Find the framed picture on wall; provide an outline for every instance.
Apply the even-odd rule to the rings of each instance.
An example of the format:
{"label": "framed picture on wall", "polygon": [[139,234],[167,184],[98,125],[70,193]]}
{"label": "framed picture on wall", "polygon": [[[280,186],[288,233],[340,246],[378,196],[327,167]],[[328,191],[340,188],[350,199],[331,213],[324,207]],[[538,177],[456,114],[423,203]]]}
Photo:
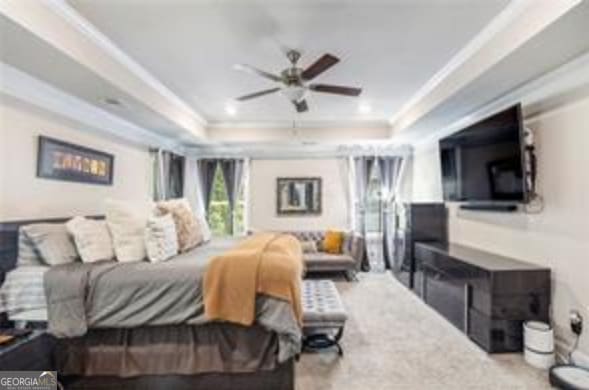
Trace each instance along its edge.
{"label": "framed picture on wall", "polygon": [[47,137],[43,136],[39,136],[37,162],[37,177],[50,179],[102,185],[112,185],[113,181],[114,163],[114,156],[111,154]]}
{"label": "framed picture on wall", "polygon": [[276,195],[277,199],[277,213],[279,216],[306,215],[320,215],[322,211],[322,180],[318,177],[301,177],[299,178],[278,178]]}

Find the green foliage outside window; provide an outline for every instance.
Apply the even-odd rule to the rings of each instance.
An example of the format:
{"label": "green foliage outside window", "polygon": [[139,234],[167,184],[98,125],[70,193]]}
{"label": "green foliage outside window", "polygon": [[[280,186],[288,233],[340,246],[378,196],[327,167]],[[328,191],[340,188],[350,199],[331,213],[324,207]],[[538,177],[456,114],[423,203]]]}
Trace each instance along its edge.
{"label": "green foliage outside window", "polygon": [[[228,198],[225,186],[225,181],[223,177],[221,169],[217,168],[215,174],[210,204],[208,212],[208,220],[212,233],[217,236],[224,236],[231,235],[231,217]],[[242,189],[236,207],[234,219],[235,229],[235,234],[239,234],[243,233],[244,227],[244,210],[245,208]]]}

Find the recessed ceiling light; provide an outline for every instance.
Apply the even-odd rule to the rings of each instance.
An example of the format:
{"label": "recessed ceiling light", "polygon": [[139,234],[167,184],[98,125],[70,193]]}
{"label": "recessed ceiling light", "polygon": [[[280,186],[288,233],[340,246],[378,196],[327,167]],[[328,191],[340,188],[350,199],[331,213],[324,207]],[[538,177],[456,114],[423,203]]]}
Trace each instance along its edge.
{"label": "recessed ceiling light", "polygon": [[232,104],[227,104],[225,107],[225,112],[230,116],[234,116],[237,114],[237,110],[235,106]]}
{"label": "recessed ceiling light", "polygon": [[368,114],[372,112],[372,108],[370,104],[366,102],[361,102],[358,107],[358,111],[363,114]]}
{"label": "recessed ceiling light", "polygon": [[124,107],[124,104],[118,99],[110,97],[104,97],[100,99],[101,102],[106,105],[112,107]]}

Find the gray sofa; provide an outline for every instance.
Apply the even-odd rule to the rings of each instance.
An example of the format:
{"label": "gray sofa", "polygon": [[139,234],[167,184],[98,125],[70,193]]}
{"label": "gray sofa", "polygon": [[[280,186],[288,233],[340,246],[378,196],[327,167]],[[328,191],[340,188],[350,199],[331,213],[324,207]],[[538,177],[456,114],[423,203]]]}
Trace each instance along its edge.
{"label": "gray sofa", "polygon": [[365,257],[365,245],[364,238],[360,235],[349,233],[344,233],[344,240],[342,250],[343,254],[329,254],[321,250],[323,240],[325,235],[325,231],[288,231],[288,233],[293,235],[302,241],[316,241],[319,252],[309,253],[304,253],[303,256],[305,262],[307,273],[324,272],[344,272],[349,280],[355,279],[355,274],[360,270]]}

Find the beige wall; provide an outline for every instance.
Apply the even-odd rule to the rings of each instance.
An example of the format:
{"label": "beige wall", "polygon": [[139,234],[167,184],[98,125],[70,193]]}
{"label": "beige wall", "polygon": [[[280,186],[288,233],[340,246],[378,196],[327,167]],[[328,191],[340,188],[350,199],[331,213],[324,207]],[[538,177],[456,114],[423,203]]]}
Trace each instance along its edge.
{"label": "beige wall", "polygon": [[[148,151],[142,147],[132,146],[113,140],[105,139],[97,135],[81,131],[79,127],[36,109],[6,100],[0,100],[0,221],[35,218],[61,217],[79,214],[102,214],[104,199],[108,197],[127,199],[147,198],[150,194],[150,167]],[[44,135],[111,153],[115,155],[114,172],[114,184],[110,186],[92,185],[36,178],[37,135]]]}
{"label": "beige wall", "polygon": [[[589,131],[587,127],[589,120],[589,99],[585,98],[561,108],[527,119],[525,124],[534,131],[537,146],[539,169],[539,192],[544,197],[545,207],[543,212],[536,215],[520,213],[512,215],[477,213],[458,210],[455,204],[450,206],[450,239],[454,242],[477,247],[552,268],[553,282],[553,320],[556,325],[557,337],[568,342],[572,338],[568,325],[569,310],[574,308],[581,311],[585,319],[589,320],[589,195]],[[440,201],[442,196],[439,162],[436,144],[432,144],[416,149],[414,158],[413,193],[415,201]],[[585,354],[589,353],[589,338],[586,331],[581,340],[581,349]]]}
{"label": "beige wall", "polygon": [[[249,222],[250,228],[264,230],[315,230],[332,228],[345,229],[349,226],[349,216],[347,204],[346,189],[342,176],[346,171],[342,169],[341,160],[334,159],[278,160],[252,160],[250,170],[249,195]],[[304,177],[322,177],[322,212],[321,216],[297,217],[290,217],[276,216],[276,177]]]}

